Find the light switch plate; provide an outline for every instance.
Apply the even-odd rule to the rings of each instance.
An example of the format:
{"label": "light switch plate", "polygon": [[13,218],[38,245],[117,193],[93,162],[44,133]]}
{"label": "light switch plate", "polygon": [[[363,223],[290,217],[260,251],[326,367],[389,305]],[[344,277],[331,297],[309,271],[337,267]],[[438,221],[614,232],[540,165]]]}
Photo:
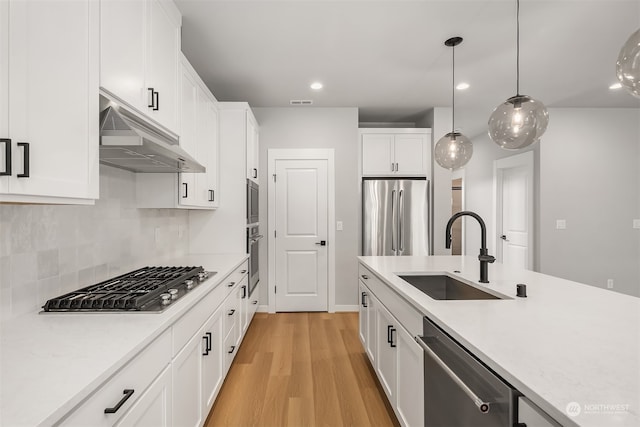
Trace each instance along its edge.
{"label": "light switch plate", "polygon": [[640,219],[634,219],[633,222],[633,228],[636,229],[640,229]]}
{"label": "light switch plate", "polygon": [[556,229],[566,229],[566,220],[562,219],[558,219],[560,220],[556,220]]}
{"label": "light switch plate", "polygon": [[336,230],[338,231],[342,231],[343,229],[343,222],[341,221],[337,221],[336,226]]}

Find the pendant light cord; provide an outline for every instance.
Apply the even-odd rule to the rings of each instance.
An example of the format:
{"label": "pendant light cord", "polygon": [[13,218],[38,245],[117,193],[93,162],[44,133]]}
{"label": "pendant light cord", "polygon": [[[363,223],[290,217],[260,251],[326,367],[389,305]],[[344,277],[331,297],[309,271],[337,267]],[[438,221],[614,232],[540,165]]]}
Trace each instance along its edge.
{"label": "pendant light cord", "polygon": [[452,46],[452,134],[455,133],[455,46],[456,45]]}
{"label": "pendant light cord", "polygon": [[519,13],[520,7],[520,1],[516,0],[516,24],[517,22],[516,40],[517,44],[516,49],[516,72],[517,70],[516,79],[516,83],[517,87],[516,92],[516,96],[520,96],[519,87],[519,74],[520,66],[519,55],[520,33]]}

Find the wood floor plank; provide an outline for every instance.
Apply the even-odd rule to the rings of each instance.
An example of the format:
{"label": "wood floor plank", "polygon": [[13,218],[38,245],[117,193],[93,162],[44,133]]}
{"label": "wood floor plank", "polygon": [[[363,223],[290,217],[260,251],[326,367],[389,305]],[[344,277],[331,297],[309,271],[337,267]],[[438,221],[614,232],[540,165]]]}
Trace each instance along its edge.
{"label": "wood floor plank", "polygon": [[309,426],[395,426],[399,424],[378,382],[358,337],[358,313],[281,313],[275,314],[257,313],[247,333],[206,423],[206,427],[231,426],[278,426],[304,427]]}

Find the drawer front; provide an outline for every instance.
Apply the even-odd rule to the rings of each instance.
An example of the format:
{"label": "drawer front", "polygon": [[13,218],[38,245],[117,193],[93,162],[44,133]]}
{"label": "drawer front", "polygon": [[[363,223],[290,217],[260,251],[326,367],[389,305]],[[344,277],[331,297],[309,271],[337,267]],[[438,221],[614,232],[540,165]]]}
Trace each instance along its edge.
{"label": "drawer front", "polygon": [[[241,282],[239,282],[234,288],[236,291],[227,297],[224,303],[223,316],[224,317],[223,322],[224,326],[223,332],[223,336],[226,337],[228,336],[230,332],[235,326],[240,324],[240,318],[241,314],[240,305],[240,301],[238,298],[238,288]],[[236,330],[238,329],[236,326]]]}
{"label": "drawer front", "polygon": [[174,324],[173,329],[173,349],[172,356],[175,356],[201,327],[205,322],[215,311],[223,301],[226,293],[225,287],[220,284],[205,296]]}
{"label": "drawer front", "polygon": [[237,334],[238,332],[236,327],[232,327],[232,329],[227,336],[224,341],[223,352],[224,350],[224,371],[227,372],[230,367],[233,360],[238,350],[237,339]]}
{"label": "drawer front", "polygon": [[422,334],[422,314],[370,271],[360,263],[359,268],[359,278],[373,293],[383,306],[384,305],[412,336],[417,336]]}
{"label": "drawer front", "polygon": [[[97,427],[106,426],[112,426],[121,416],[127,412],[169,363],[171,359],[171,331],[168,329],[128,363],[102,386],[88,399],[61,421],[59,425],[66,426],[93,426]],[[133,390],[128,399],[123,390]],[[105,413],[106,408],[112,408],[116,413]]]}

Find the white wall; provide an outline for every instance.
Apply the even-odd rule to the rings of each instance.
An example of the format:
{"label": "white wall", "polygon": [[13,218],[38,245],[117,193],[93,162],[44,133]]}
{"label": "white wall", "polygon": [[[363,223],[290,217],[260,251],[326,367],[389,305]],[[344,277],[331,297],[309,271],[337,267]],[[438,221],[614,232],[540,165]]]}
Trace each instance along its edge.
{"label": "white wall", "polygon": [[[260,177],[261,183],[260,206],[260,222],[265,228],[268,223],[267,198],[267,153],[268,149],[297,148],[331,148],[335,150],[336,214],[336,221],[342,221],[344,225],[343,231],[336,231],[335,253],[336,257],[336,305],[357,305],[357,285],[358,223],[359,192],[358,181],[358,110],[354,108],[320,108],[298,107],[296,108],[254,108],[254,113],[260,126]],[[268,304],[267,285],[268,278],[267,241],[263,241],[260,250],[260,303],[264,305]]]}
{"label": "white wall", "polygon": [[136,209],[135,204],[136,190],[134,173],[100,165],[100,198],[94,206],[26,205],[0,205],[0,319],[7,320],[39,309],[48,299],[144,266],[168,262],[187,253],[187,211],[172,209]]}
{"label": "white wall", "polygon": [[[640,217],[640,109],[549,109],[550,125],[540,144],[532,147],[536,164],[535,235],[534,270],[600,287],[606,287],[606,279],[614,278],[614,290],[633,295],[640,295],[640,230],[632,229],[632,220]],[[485,135],[481,134],[472,138],[474,145],[473,157],[465,169],[465,185],[466,207],[482,216],[487,223],[489,236],[496,236],[492,226],[493,204],[493,160],[521,153],[502,150]],[[477,255],[480,240],[478,227],[472,219],[466,222],[466,250],[469,255]],[[566,219],[567,230],[555,230],[555,219]],[[489,237],[488,241],[491,254],[495,254],[495,238]]]}

